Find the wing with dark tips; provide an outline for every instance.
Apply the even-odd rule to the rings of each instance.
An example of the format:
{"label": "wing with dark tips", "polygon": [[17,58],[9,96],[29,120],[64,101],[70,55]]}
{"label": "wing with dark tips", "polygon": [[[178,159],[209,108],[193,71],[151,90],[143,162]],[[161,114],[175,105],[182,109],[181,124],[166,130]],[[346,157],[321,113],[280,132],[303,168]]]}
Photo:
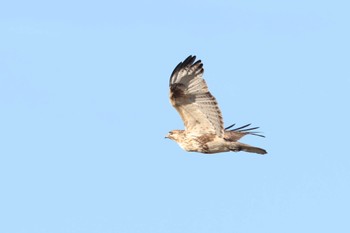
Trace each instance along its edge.
{"label": "wing with dark tips", "polygon": [[224,133],[222,115],[215,98],[209,91],[206,83],[202,76],[204,72],[203,65],[200,60],[195,61],[197,57],[193,56],[189,56],[182,62],[177,65],[172,73],[169,81],[170,93],[170,102],[180,115],[184,123],[186,130],[199,135],[209,133],[214,133],[220,137],[222,137]]}

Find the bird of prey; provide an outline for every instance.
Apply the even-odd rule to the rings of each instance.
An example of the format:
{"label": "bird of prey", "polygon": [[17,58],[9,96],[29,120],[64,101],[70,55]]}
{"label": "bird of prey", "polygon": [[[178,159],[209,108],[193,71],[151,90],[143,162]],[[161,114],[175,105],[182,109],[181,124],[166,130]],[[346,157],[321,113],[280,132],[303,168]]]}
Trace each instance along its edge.
{"label": "bird of prey", "polygon": [[201,60],[196,60],[196,56],[189,56],[184,61],[179,63],[173,71],[170,77],[169,85],[170,89],[170,102],[180,115],[184,123],[185,130],[171,130],[166,137],[177,142],[181,148],[189,152],[197,152],[210,154],[212,153],[227,152],[231,151],[235,152],[242,151],[260,154],[267,154],[266,150],[238,142],[244,135],[250,135],[263,136],[254,131],[259,127],[249,128],[250,124],[233,129],[231,129],[234,125],[224,128],[223,118],[215,97],[209,91],[206,83],[202,76],[204,72],[203,65]]}

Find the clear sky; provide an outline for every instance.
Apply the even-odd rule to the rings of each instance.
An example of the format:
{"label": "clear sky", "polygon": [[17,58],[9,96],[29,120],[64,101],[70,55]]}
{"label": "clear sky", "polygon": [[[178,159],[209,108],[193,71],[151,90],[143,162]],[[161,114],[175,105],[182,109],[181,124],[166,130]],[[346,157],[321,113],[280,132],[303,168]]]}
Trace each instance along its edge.
{"label": "clear sky", "polygon": [[[350,57],[349,2],[344,0],[242,1],[205,0],[149,1],[13,1],[1,2],[0,10],[0,233],[178,233],[189,232],[212,233],[241,233],[350,232],[350,158],[349,145]],[[184,152],[176,143],[163,138],[169,131],[183,128],[182,122],[168,101],[168,81],[173,68],[190,54],[202,59],[205,69],[204,76],[212,93],[218,100],[227,126],[233,123],[259,125],[266,138],[250,136],[241,141],[267,149],[269,154],[265,156],[245,153],[225,153],[210,155]]]}

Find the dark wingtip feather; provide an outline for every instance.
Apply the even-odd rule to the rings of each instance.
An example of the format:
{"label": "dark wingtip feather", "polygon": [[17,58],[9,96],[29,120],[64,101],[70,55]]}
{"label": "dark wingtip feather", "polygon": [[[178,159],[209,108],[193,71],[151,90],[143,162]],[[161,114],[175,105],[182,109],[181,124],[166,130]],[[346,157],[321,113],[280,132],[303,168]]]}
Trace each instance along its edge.
{"label": "dark wingtip feather", "polygon": [[247,127],[251,125],[251,123],[249,124],[247,124],[243,126],[239,127],[235,129],[232,129],[232,131],[237,131]]}
{"label": "dark wingtip feather", "polygon": [[265,136],[258,133],[261,133],[259,132],[250,132],[249,134],[256,136],[257,136],[265,138]]}
{"label": "dark wingtip feather", "polygon": [[257,129],[259,129],[259,127],[252,127],[254,128],[243,129],[239,131],[249,131]]}
{"label": "dark wingtip feather", "polygon": [[259,127],[246,128],[248,127],[252,124],[251,123],[234,129],[230,129],[234,126],[236,125],[234,124],[233,124],[225,128],[225,130],[234,131],[239,132],[246,133],[252,135],[261,137],[265,137],[265,136],[260,134],[260,132],[252,131],[253,130],[259,129]]}
{"label": "dark wingtip feather", "polygon": [[231,128],[237,124],[233,124],[229,126],[224,129],[227,130]]}
{"label": "dark wingtip feather", "polygon": [[196,58],[196,56],[193,56],[191,55],[189,56],[183,61],[180,69],[186,67],[190,65],[192,65]]}
{"label": "dark wingtip feather", "polygon": [[[171,80],[174,75],[180,70],[185,67],[189,65],[192,65],[196,58],[196,56],[193,56],[191,55],[189,56],[183,61],[178,64],[174,69],[170,76],[169,85],[171,84]],[[196,64],[198,62],[197,60]]]}

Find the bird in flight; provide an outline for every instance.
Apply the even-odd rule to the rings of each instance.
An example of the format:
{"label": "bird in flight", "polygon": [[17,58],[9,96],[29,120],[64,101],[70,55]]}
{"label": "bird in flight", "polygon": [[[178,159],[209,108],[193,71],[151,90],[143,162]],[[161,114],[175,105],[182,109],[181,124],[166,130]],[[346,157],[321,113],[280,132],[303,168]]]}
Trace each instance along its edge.
{"label": "bird in flight", "polygon": [[215,97],[209,91],[206,83],[203,77],[204,70],[201,60],[196,60],[196,56],[189,56],[182,62],[177,65],[171,74],[169,83],[170,91],[170,101],[172,105],[177,111],[184,122],[185,130],[171,130],[166,137],[177,142],[181,148],[189,152],[197,152],[210,154],[212,153],[227,152],[231,151],[235,152],[242,151],[260,154],[266,154],[267,150],[238,142],[243,136],[248,135],[263,136],[254,131],[259,127],[249,128],[250,124],[238,128],[232,129],[234,125],[224,128],[223,118]]}

